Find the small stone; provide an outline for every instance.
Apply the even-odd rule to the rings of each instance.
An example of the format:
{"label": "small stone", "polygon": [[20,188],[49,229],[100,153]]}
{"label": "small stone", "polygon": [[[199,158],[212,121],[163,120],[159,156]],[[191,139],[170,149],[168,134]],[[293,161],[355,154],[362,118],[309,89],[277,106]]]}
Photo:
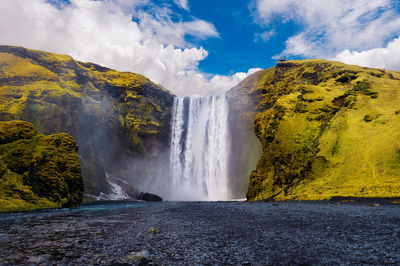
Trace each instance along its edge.
{"label": "small stone", "polygon": [[145,250],[143,250],[136,253],[136,255],[137,257],[141,257],[147,259],[148,259],[150,255],[149,251]]}
{"label": "small stone", "polygon": [[150,227],[149,230],[150,233],[157,234],[160,232],[160,229],[156,227]]}
{"label": "small stone", "polygon": [[141,250],[143,251],[134,252],[130,252],[132,253],[127,257],[127,260],[136,261],[147,261],[149,259],[150,255],[149,251],[145,250]]}
{"label": "small stone", "polygon": [[28,257],[28,261],[26,262],[31,263],[38,264],[47,263],[48,261],[48,260],[45,256],[39,255],[41,256],[30,256]]}

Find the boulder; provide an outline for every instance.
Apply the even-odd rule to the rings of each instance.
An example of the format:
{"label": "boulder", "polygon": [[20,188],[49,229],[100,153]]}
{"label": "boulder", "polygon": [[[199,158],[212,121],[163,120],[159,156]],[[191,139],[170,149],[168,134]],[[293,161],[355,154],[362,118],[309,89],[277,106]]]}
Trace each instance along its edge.
{"label": "boulder", "polygon": [[136,198],[140,200],[142,200],[152,202],[159,202],[163,201],[163,199],[157,195],[150,193],[145,192],[147,193],[145,193],[141,192]]}

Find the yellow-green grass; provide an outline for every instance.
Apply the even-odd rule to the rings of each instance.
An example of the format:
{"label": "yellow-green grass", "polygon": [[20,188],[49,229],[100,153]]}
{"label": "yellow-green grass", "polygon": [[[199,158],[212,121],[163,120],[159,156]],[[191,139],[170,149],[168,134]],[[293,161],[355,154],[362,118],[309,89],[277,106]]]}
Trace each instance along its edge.
{"label": "yellow-green grass", "polygon": [[79,205],[82,200],[83,190],[83,183],[77,151],[77,147],[72,137],[67,134],[63,133],[47,136],[38,133],[31,123],[20,121],[9,121],[7,122],[0,122],[0,211],[18,211],[49,208],[70,207]]}
{"label": "yellow-green grass", "polygon": [[122,150],[120,154],[143,157],[156,146],[164,145],[168,141],[169,119],[173,96],[170,92],[141,75],[134,73],[117,71],[96,64],[78,61],[69,56],[16,47],[0,45],[0,120],[22,120],[32,122],[39,131],[45,134],[52,134],[66,131],[77,139],[81,147],[81,163],[87,186],[87,193],[96,194],[107,190],[107,182],[104,176],[104,170],[99,162],[109,155],[98,142],[97,132],[104,133],[111,139],[120,145]]}
{"label": "yellow-green grass", "polygon": [[325,200],[337,196],[368,197],[400,197],[400,111],[400,76],[398,72],[378,70],[346,65],[340,63],[321,60],[283,61],[275,67],[258,73],[259,77],[250,89],[259,93],[258,106],[259,111],[255,123],[256,134],[263,146],[264,151],[256,169],[252,174],[247,197],[252,200],[271,198],[275,200]]}
{"label": "yellow-green grass", "polygon": [[[127,72],[120,72],[91,63],[79,62],[69,56],[16,47],[0,47],[0,99],[0,116],[3,120],[16,119],[28,120],[34,123],[41,132],[55,132],[49,129],[49,121],[53,121],[54,128],[63,129],[63,124],[59,117],[76,117],[69,105],[72,101],[76,107],[81,100],[84,104],[86,109],[90,109],[93,114],[100,115],[107,94],[118,95],[118,99],[106,100],[114,106],[108,111],[115,111],[119,113],[118,120],[127,138],[131,140],[131,144],[139,151],[143,151],[145,146],[143,136],[152,138],[163,135],[162,129],[167,126],[164,120],[167,116],[160,104],[161,99],[157,99],[149,89],[158,90],[172,98],[172,94],[165,89],[139,74]],[[67,120],[65,130],[73,127],[73,121]]]}

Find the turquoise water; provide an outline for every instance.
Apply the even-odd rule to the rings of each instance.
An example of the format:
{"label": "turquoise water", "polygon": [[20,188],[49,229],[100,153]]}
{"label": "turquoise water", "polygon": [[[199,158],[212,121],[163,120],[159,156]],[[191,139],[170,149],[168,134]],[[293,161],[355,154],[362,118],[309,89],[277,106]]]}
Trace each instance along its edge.
{"label": "turquoise water", "polygon": [[71,213],[81,214],[85,214],[93,212],[106,211],[110,211],[128,208],[135,208],[153,206],[158,205],[163,203],[159,202],[147,202],[125,201],[99,201],[81,205],[79,207],[71,208],[51,209],[30,211],[18,212],[4,213],[0,213],[0,221],[3,220],[23,218],[36,217],[41,217],[60,214],[67,214]]}

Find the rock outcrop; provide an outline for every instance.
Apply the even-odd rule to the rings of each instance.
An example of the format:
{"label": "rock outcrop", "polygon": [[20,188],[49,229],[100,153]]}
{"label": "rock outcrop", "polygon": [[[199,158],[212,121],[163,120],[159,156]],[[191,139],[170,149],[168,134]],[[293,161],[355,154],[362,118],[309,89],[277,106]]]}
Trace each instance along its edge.
{"label": "rock outcrop", "polygon": [[8,122],[0,122],[0,211],[16,211],[48,208],[71,207],[79,205],[81,203],[84,190],[84,186],[77,152],[78,148],[74,140],[70,135],[63,133],[45,136],[38,132],[31,123],[20,121],[10,121]]}
{"label": "rock outcrop", "polygon": [[278,200],[323,200],[335,197],[400,197],[400,73],[381,69],[372,69],[321,60],[279,61],[275,67],[255,73],[229,92],[235,98],[244,98],[250,100],[250,106],[254,106],[254,112],[248,112],[250,121],[253,114],[255,134],[262,144],[263,152],[255,170],[251,173],[247,196],[251,200],[271,199]]}
{"label": "rock outcrop", "polygon": [[145,193],[141,192],[136,198],[140,200],[152,202],[159,202],[163,201],[163,199],[157,195],[150,193],[145,192],[147,193]]}
{"label": "rock outcrop", "polygon": [[[139,74],[115,71],[95,64],[80,62],[68,56],[27,49],[20,47],[0,46],[0,120],[22,120],[31,122],[41,133],[50,134],[65,132],[74,137],[79,147],[79,155],[87,194],[98,195],[102,192],[108,194],[112,190],[108,180],[122,179],[132,184],[148,182],[148,177],[158,175],[153,172],[149,173],[150,165],[155,169],[161,169],[167,158],[164,153],[168,145],[170,112],[173,102],[173,94]],[[158,161],[161,166],[155,165]],[[137,164],[141,167],[132,167]]]}

